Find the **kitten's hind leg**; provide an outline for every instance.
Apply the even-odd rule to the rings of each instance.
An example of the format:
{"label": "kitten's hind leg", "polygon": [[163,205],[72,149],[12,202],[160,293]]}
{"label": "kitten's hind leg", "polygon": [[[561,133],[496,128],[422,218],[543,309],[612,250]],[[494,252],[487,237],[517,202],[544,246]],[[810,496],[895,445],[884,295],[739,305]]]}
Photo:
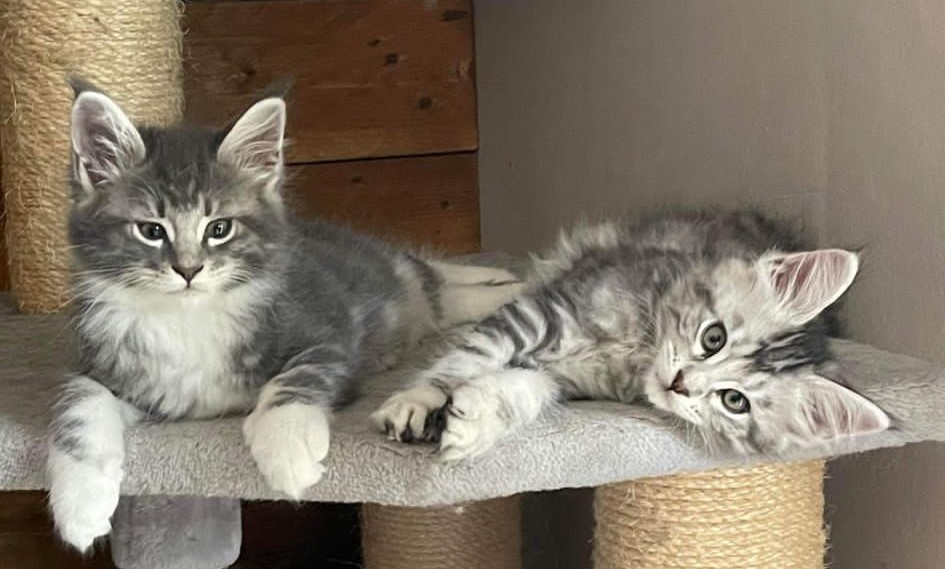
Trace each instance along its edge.
{"label": "kitten's hind leg", "polygon": [[243,430],[246,441],[259,469],[271,487],[298,500],[304,491],[320,479],[324,471],[321,461],[326,457],[329,448],[331,407],[343,399],[351,374],[351,364],[337,359],[340,352],[321,348],[313,348],[293,360],[287,370],[275,377],[263,387],[254,410],[244,421]]}
{"label": "kitten's hind leg", "polygon": [[[409,388],[393,395],[370,418],[378,430],[386,431],[391,438],[405,442],[434,441],[439,433],[430,426],[436,422],[428,419],[433,412],[446,404],[447,397],[460,386],[482,378],[497,377],[511,366],[512,376],[524,371],[521,365],[544,351],[557,346],[562,335],[563,319],[562,313],[552,301],[523,297],[519,297],[460,337],[457,347],[438,360]],[[544,378],[554,386],[552,378]],[[505,394],[512,397],[514,390]]]}
{"label": "kitten's hind leg", "polygon": [[437,421],[432,421],[439,432],[434,436],[440,440],[440,458],[445,461],[451,461],[478,456],[493,447],[496,442],[506,434],[538,417],[542,410],[558,399],[561,392],[558,385],[551,376],[541,370],[512,368],[476,378],[456,387],[452,392]]}
{"label": "kitten's hind leg", "polygon": [[58,533],[65,542],[83,552],[91,547],[95,539],[109,533],[111,529],[110,519],[117,506],[123,474],[122,467],[125,453],[124,434],[127,426],[138,421],[142,413],[130,405],[118,399],[100,383],[86,376],[75,376],[67,381],[64,393],[58,403],[51,427],[47,465],[50,507]]}

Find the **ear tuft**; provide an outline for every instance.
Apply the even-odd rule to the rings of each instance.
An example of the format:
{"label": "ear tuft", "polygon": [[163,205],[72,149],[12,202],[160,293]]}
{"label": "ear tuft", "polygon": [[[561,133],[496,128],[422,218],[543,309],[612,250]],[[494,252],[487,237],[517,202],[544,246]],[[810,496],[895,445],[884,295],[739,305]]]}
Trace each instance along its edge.
{"label": "ear tuft", "polygon": [[808,252],[766,255],[759,262],[760,269],[777,296],[779,305],[793,325],[801,325],[813,319],[842,296],[852,283],[858,271],[859,261],[855,253],[839,249],[826,249]]}
{"label": "ear tuft", "polygon": [[229,131],[221,143],[217,153],[218,160],[225,162],[246,170],[262,178],[270,179],[279,175],[282,169],[286,108],[284,100],[277,97],[270,97],[257,102],[242,115]]}
{"label": "ear tuft", "polygon": [[816,439],[826,441],[837,439],[842,437],[871,434],[887,430],[890,425],[889,417],[877,406],[866,398],[847,388],[828,379],[817,376],[808,380],[809,388],[803,403],[803,412],[812,433]]}
{"label": "ear tuft", "polygon": [[[102,93],[94,90],[84,90],[78,92],[72,108],[71,119],[71,135],[73,151],[75,156],[74,173],[77,180],[86,191],[91,191],[103,183],[114,178],[126,169],[132,167],[145,158],[145,146],[137,129],[130,120],[112,100]],[[83,84],[74,84],[74,88],[82,88]]]}
{"label": "ear tuft", "polygon": [[72,74],[68,76],[67,81],[69,85],[72,88],[74,99],[84,92],[90,91],[102,93],[103,91],[82,76]]}

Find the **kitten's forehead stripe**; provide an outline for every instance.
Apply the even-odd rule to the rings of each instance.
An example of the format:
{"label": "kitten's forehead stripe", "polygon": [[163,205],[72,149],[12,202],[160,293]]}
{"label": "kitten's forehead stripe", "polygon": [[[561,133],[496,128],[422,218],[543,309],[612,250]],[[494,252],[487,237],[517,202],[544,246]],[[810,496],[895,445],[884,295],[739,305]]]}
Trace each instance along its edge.
{"label": "kitten's forehead stripe", "polygon": [[827,361],[830,356],[826,337],[821,322],[816,322],[784,333],[762,342],[757,350],[750,355],[755,370],[771,373],[778,373],[792,370],[806,366],[816,366]]}

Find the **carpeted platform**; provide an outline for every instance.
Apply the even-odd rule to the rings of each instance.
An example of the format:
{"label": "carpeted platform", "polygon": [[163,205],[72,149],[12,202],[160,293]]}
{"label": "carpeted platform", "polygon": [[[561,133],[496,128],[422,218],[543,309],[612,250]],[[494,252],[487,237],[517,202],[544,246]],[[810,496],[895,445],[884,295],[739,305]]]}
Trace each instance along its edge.
{"label": "carpeted platform", "polygon": [[[443,339],[430,341],[405,368],[379,375],[368,382],[363,399],[337,414],[326,476],[305,496],[307,500],[425,506],[484,499],[535,490],[596,486],[606,483],[741,463],[735,459],[706,457],[682,432],[675,431],[644,410],[603,402],[580,402],[567,405],[500,444],[493,452],[473,462],[445,465],[429,459],[431,448],[395,444],[371,430],[366,418],[392,389],[411,376],[411,366],[420,366]],[[0,315],[0,490],[43,488],[44,436],[49,410],[69,358],[69,330],[65,317]],[[280,498],[267,488],[242,441],[239,418],[146,425],[131,430],[123,494],[144,494],[222,496],[256,499]],[[834,347],[851,385],[878,403],[894,418],[894,430],[797,456],[803,458],[834,455],[930,439],[945,440],[945,371],[922,361],[845,341],[835,341]]]}

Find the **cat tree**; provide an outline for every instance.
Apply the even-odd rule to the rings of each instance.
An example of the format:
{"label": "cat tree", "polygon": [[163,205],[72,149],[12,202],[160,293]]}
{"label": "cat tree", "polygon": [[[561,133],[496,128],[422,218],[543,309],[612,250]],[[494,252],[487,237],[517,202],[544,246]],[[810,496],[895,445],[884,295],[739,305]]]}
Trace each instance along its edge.
{"label": "cat tree", "polygon": [[[671,429],[616,404],[580,402],[545,418],[476,461],[446,466],[430,459],[429,449],[401,446],[368,429],[366,417],[410,371],[396,370],[373,379],[366,397],[339,414],[326,477],[307,494],[306,500],[363,502],[364,555],[368,568],[445,567],[511,568],[521,565],[518,493],[529,491],[596,486],[595,563],[600,568],[822,567],[825,538],[822,519],[823,458],[829,455],[945,437],[936,409],[945,404],[940,372],[921,362],[844,341],[834,346],[853,385],[901,420],[894,431],[797,456],[790,462],[755,464],[731,458],[707,458]],[[3,118],[2,151],[12,289],[22,314],[0,316],[0,490],[43,489],[44,431],[57,384],[68,364],[66,317],[38,315],[60,311],[66,303],[67,249],[64,230],[67,196],[69,91],[64,80],[67,73],[78,72],[103,85],[139,121],[159,124],[178,119],[181,109],[179,12],[175,0],[77,1],[7,0],[0,25],[0,102]],[[224,567],[234,560],[239,548],[239,499],[279,499],[265,486],[242,443],[238,419],[142,426],[129,434],[126,498],[116,514],[113,548],[119,567]]]}
{"label": "cat tree", "polygon": [[162,125],[180,119],[183,102],[181,83],[181,39],[178,2],[171,0],[148,1],[80,0],[49,2],[38,0],[7,0],[0,15],[4,33],[0,37],[0,102],[2,106],[3,180],[7,217],[6,230],[12,291],[23,313],[49,313],[59,311],[67,304],[68,256],[65,223],[68,201],[69,138],[68,119],[73,96],[65,80],[71,74],[78,74],[109,90],[138,121]]}

